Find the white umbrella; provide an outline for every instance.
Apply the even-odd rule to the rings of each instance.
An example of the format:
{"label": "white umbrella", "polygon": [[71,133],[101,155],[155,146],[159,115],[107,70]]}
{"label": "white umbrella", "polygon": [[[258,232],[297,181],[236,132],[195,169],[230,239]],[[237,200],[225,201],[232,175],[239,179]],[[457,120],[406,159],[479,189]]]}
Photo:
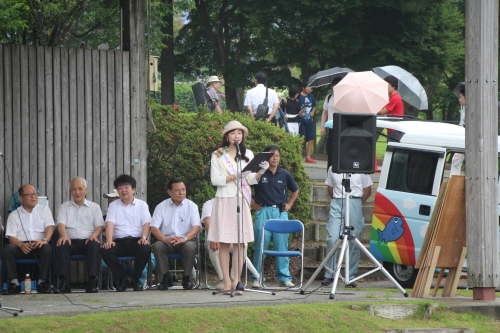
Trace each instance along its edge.
{"label": "white umbrella", "polygon": [[347,74],[334,88],[334,107],[342,112],[367,113],[376,114],[389,102],[388,93],[388,84],[373,72],[369,71],[363,72],[352,72]]}
{"label": "white umbrella", "polygon": [[416,78],[412,74],[400,67],[391,65],[392,66],[377,67],[372,70],[382,78],[386,78],[388,76],[394,76],[399,80],[398,87],[398,92],[403,100],[420,110],[428,110],[428,102],[427,95],[424,88]]}

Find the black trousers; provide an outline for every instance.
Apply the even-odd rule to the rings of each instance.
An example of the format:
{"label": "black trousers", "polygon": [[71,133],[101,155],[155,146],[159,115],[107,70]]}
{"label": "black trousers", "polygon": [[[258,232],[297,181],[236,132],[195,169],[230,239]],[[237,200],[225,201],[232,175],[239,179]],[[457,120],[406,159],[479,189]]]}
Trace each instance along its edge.
{"label": "black trousers", "polygon": [[53,262],[53,250],[51,244],[46,244],[39,248],[31,250],[27,255],[22,250],[22,249],[12,244],[7,244],[3,250],[2,259],[7,272],[7,279],[18,279],[17,273],[16,260],[21,259],[35,259],[39,260],[40,266],[40,274],[39,278],[43,280],[49,280],[49,272]]}
{"label": "black trousers", "polygon": [[137,280],[142,276],[142,272],[149,260],[151,255],[151,248],[149,244],[147,245],[138,244],[139,238],[132,237],[128,238],[120,238],[113,240],[116,244],[115,246],[109,249],[101,248],[101,256],[111,271],[115,279],[118,279],[124,276],[124,270],[117,257],[131,256],[135,256],[133,278]]}
{"label": "black trousers", "polygon": [[86,262],[87,274],[94,277],[98,275],[99,267],[99,261],[100,243],[93,241],[89,241],[87,245],[85,245],[86,239],[71,239],[71,245],[67,242],[64,244],[56,247],[56,253],[57,273],[59,277],[69,278],[70,268],[70,256],[75,255],[86,255]]}

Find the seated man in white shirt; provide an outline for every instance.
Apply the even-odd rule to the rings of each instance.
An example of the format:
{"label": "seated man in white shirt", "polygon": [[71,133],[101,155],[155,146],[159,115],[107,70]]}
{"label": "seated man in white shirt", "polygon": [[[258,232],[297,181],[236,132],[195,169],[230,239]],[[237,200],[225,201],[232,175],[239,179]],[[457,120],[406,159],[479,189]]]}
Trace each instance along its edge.
{"label": "seated man in white shirt", "polygon": [[178,178],[174,178],[168,182],[167,187],[170,198],[163,201],[155,208],[151,225],[152,233],[157,240],[154,244],[154,252],[160,272],[163,276],[163,280],[158,286],[158,290],[166,290],[174,285],[169,273],[169,267],[168,254],[183,254],[183,271],[182,285],[184,289],[188,290],[194,288],[190,278],[191,272],[194,265],[197,251],[197,246],[196,237],[201,228],[200,217],[197,204],[186,198],[186,188],[182,179]]}
{"label": "seated man in white shirt", "polygon": [[151,250],[148,238],[150,230],[151,217],[147,203],[134,197],[136,190],[136,181],[132,176],[126,175],[121,175],[114,181],[114,185],[118,192],[120,199],[113,202],[109,205],[106,217],[106,221],[105,232],[106,240],[101,250],[101,256],[115,277],[119,277],[119,286],[115,289],[119,292],[125,291],[128,284],[128,280],[123,268],[120,264],[118,257],[127,256],[134,256],[134,272],[132,276],[132,286],[135,291],[142,291],[143,287],[139,279],[145,266],[148,262],[151,255]]}
{"label": "seated man in white shirt", "polygon": [[70,191],[72,196],[72,200],[66,202],[61,205],[58,211],[57,218],[57,226],[59,234],[56,250],[57,273],[60,279],[59,288],[55,289],[54,293],[68,293],[72,291],[69,283],[70,263],[70,255],[86,255],[86,266],[88,276],[86,290],[87,293],[97,293],[96,279],[99,269],[99,259],[100,243],[99,238],[104,226],[104,222],[101,209],[99,205],[86,199],[86,195],[88,191],[87,181],[83,177],[78,177],[71,180]]}
{"label": "seated man in white shirt", "polygon": [[38,193],[35,187],[29,183],[19,188],[19,195],[22,205],[12,212],[9,216],[7,221],[6,236],[9,242],[3,250],[2,258],[7,272],[7,277],[10,281],[4,294],[19,294],[21,291],[17,275],[16,260],[29,258],[39,260],[40,264],[40,275],[37,288],[38,293],[50,293],[49,273],[53,260],[53,249],[49,243],[54,231],[54,222],[52,214],[49,208],[38,204]]}

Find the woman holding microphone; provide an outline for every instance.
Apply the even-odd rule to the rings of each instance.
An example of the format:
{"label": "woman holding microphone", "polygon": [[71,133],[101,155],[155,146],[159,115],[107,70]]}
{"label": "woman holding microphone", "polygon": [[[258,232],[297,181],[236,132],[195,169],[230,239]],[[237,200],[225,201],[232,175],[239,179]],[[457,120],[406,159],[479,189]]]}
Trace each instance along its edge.
{"label": "woman holding microphone", "polygon": [[[261,176],[269,166],[269,162],[263,162],[259,165],[262,169],[257,173],[242,172],[246,165],[253,159],[254,155],[250,150],[246,149],[244,139],[248,134],[248,129],[238,121],[233,120],[227,123],[222,132],[222,143],[220,148],[211,155],[211,182],[217,189],[211,219],[210,231],[208,235],[208,240],[213,251],[219,250],[220,264],[223,276],[224,294],[229,295],[238,288],[244,257],[244,248],[246,243],[254,241],[252,218],[250,210],[251,192],[250,185],[257,184]],[[234,275],[235,280],[231,281],[229,271],[229,247],[233,243],[233,266],[238,268]],[[240,206],[240,219],[238,219],[237,208],[239,202]],[[242,290],[237,290],[237,295],[242,295]]]}

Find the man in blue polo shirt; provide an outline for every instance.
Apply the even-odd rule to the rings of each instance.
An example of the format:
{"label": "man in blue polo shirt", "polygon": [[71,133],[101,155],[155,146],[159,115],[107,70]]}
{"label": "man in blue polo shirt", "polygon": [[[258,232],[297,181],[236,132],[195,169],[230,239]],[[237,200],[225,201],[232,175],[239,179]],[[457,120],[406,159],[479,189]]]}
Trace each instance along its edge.
{"label": "man in blue polo shirt", "polygon": [[[289,171],[279,167],[280,157],[280,150],[278,146],[270,145],[263,150],[266,152],[273,152],[274,154],[269,160],[269,168],[265,171],[257,185],[254,185],[254,197],[252,200],[252,206],[256,211],[256,218],[254,226],[255,248],[253,263],[258,273],[260,272],[261,258],[262,254],[260,245],[262,241],[262,229],[265,222],[269,219],[281,219],[288,220],[288,212],[292,207],[298,195],[299,191],[298,186]],[[283,287],[293,287],[292,278],[289,269],[289,259],[286,257],[276,257],[276,273],[278,279]],[[264,247],[267,250],[272,234],[274,247],[275,251],[288,251],[288,234],[274,234],[266,231]],[[253,285],[254,289],[260,287],[256,277],[252,275]],[[288,199],[287,189],[291,192]]]}

